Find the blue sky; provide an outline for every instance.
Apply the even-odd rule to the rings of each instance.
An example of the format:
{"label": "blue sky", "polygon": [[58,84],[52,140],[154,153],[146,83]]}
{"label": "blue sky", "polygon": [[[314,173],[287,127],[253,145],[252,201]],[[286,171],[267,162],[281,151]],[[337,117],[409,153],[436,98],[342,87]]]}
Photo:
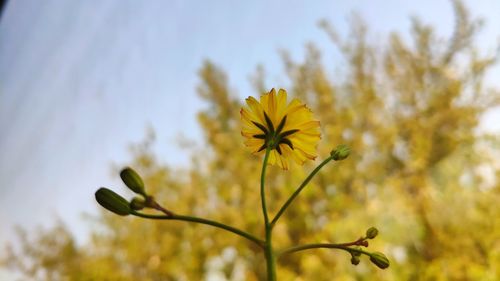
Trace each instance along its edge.
{"label": "blue sky", "polygon": [[[112,173],[112,164],[123,164],[130,160],[128,146],[143,139],[148,126],[155,129],[158,142],[156,148],[161,159],[170,164],[188,166],[188,155],[175,145],[178,134],[198,140],[201,136],[196,120],[196,114],[205,104],[196,96],[197,72],[204,59],[210,59],[227,71],[235,95],[243,97],[254,94],[248,79],[258,64],[262,64],[269,75],[268,84],[279,87],[287,84],[278,50],[286,48],[297,60],[303,56],[305,43],[313,41],[324,50],[334,50],[328,38],[317,26],[318,20],[327,19],[344,35],[353,11],[357,11],[368,24],[375,39],[394,30],[408,34],[409,16],[415,15],[437,26],[439,34],[450,34],[453,24],[451,3],[446,0],[404,1],[395,0],[383,1],[364,0],[352,1],[176,1],[97,0],[78,1],[56,0],[10,0],[0,21],[0,175],[0,244],[13,237],[12,226],[17,224],[30,228],[39,225],[51,225],[55,216],[62,218],[80,238],[84,240],[86,227],[80,217],[83,212],[94,213],[97,208],[92,193],[100,186],[121,187],[117,174]],[[473,14],[486,18],[486,25],[478,41],[485,50],[492,50],[500,34],[499,1],[466,1]],[[485,117],[485,126],[498,130],[495,120],[500,114],[492,113]],[[494,75],[498,77],[498,66]]]}

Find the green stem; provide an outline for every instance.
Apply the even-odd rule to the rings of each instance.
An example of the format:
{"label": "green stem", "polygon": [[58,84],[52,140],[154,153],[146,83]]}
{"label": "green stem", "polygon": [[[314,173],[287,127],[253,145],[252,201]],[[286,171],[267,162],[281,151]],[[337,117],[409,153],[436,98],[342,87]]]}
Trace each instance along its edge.
{"label": "green stem", "polygon": [[261,177],[261,189],[260,187],[261,196],[262,210],[264,218],[265,224],[265,240],[264,249],[266,261],[267,273],[267,281],[275,281],[276,279],[275,259],[272,244],[272,227],[269,221],[267,210],[265,195],[265,178],[268,161],[270,153],[272,149],[269,145],[266,150],[263,162]]}
{"label": "green stem", "polygon": [[273,227],[288,207],[299,194],[302,190],[310,181],[322,167],[332,160],[334,158],[331,156],[327,158],[314,169],[302,183],[286,202],[281,208],[273,219],[271,223],[271,228]]}
{"label": "green stem", "polygon": [[214,226],[215,227],[220,228],[238,235],[243,237],[257,244],[258,246],[263,247],[265,246],[265,242],[246,232],[231,226],[225,224],[210,220],[191,216],[177,215],[166,216],[164,215],[154,215],[141,213],[136,211],[132,211],[131,214],[139,217],[152,219],[163,220],[174,220],[192,222],[197,223]]}
{"label": "green stem", "polygon": [[335,244],[327,243],[317,243],[315,244],[309,244],[291,247],[283,250],[279,252],[278,256],[280,257],[286,254],[288,254],[296,252],[310,249],[323,248],[329,248],[340,249],[349,252],[356,252],[371,256],[371,253],[365,251],[357,248],[350,248],[349,246],[345,246],[352,243]]}
{"label": "green stem", "polygon": [[267,226],[266,227],[266,239],[265,248],[264,248],[266,260],[267,274],[267,280],[270,281],[275,281],[276,279],[276,264],[275,257],[272,245],[272,229],[269,225]]}
{"label": "green stem", "polygon": [[266,150],[263,162],[262,170],[261,175],[261,183],[260,190],[262,210],[266,227],[266,229],[269,223],[269,219],[267,211],[266,201],[265,194],[265,176],[267,168],[268,159],[270,154],[271,149],[269,146]]}

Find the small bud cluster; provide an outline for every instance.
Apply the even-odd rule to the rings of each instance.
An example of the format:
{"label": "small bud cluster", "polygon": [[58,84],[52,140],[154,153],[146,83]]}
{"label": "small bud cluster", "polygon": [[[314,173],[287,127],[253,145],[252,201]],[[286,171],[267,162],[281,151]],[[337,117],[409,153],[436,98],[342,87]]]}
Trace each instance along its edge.
{"label": "small bud cluster", "polygon": [[[129,202],[125,199],[113,191],[104,187],[102,187],[96,191],[95,196],[98,203],[107,210],[119,215],[124,216],[128,215],[135,211],[141,210],[145,208],[158,208],[158,204],[154,200],[154,198],[146,193],[144,183],[142,179],[136,171],[129,167],[126,167],[120,172],[120,176],[124,184],[132,191],[141,196],[136,196]],[[162,211],[173,214],[167,210],[162,209]]]}
{"label": "small bud cluster", "polygon": [[354,265],[358,265],[360,262],[360,256],[363,254],[369,256],[371,262],[378,267],[382,269],[389,267],[390,263],[387,257],[383,253],[377,252],[373,252],[371,253],[363,251],[360,246],[368,247],[368,243],[367,239],[374,239],[378,234],[378,229],[374,227],[370,227],[366,232],[365,236],[352,243],[348,243],[351,245],[359,245],[351,248],[347,248],[351,255],[351,263]]}

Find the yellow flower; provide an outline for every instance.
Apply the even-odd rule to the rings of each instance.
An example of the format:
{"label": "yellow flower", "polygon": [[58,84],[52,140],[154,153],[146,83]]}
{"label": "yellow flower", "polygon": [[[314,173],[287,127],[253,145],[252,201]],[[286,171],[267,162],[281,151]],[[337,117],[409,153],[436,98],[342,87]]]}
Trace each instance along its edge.
{"label": "yellow flower", "polygon": [[255,153],[261,152],[269,146],[272,150],[270,153],[268,163],[277,165],[284,169],[288,169],[288,158],[292,158],[297,163],[301,165],[308,159],[314,160],[316,157],[316,145],[320,138],[320,134],[319,121],[314,120],[312,114],[311,110],[307,108],[305,104],[301,103],[298,99],[294,99],[287,105],[287,94],[285,90],[280,89],[277,95],[273,88],[269,93],[261,96],[259,103],[254,97],[248,97],[246,100],[248,107],[242,108],[240,112],[243,123],[242,134],[246,139],[245,144]]}

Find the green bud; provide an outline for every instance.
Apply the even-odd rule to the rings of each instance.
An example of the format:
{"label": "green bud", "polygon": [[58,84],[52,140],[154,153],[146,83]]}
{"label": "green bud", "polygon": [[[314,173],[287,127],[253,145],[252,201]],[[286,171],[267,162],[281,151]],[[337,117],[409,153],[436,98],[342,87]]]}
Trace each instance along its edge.
{"label": "green bud", "polygon": [[96,200],[101,206],[110,211],[116,214],[123,216],[129,215],[131,211],[129,204],[125,199],[113,191],[103,187],[102,187],[96,191],[95,196]]}
{"label": "green bud", "polygon": [[354,265],[358,265],[360,263],[360,259],[359,256],[352,255],[351,259],[351,263]]}
{"label": "green bud", "polygon": [[131,209],[136,210],[141,210],[145,208],[146,206],[146,202],[144,198],[140,197],[134,197],[129,204]]}
{"label": "green bud", "polygon": [[337,161],[346,159],[349,155],[351,151],[349,147],[347,145],[341,144],[342,145],[338,145],[335,149],[331,151],[331,155],[334,160]]}
{"label": "green bud", "polygon": [[120,172],[120,176],[125,185],[134,192],[141,195],[146,196],[146,193],[144,189],[144,183],[141,177],[132,169],[128,167],[127,167]]}
{"label": "green bud", "polygon": [[378,229],[374,227],[370,227],[366,232],[366,237],[369,239],[374,239],[378,234]]}
{"label": "green bud", "polygon": [[382,269],[389,267],[390,263],[388,259],[383,253],[378,252],[374,252],[370,254],[370,261],[378,267]]}

